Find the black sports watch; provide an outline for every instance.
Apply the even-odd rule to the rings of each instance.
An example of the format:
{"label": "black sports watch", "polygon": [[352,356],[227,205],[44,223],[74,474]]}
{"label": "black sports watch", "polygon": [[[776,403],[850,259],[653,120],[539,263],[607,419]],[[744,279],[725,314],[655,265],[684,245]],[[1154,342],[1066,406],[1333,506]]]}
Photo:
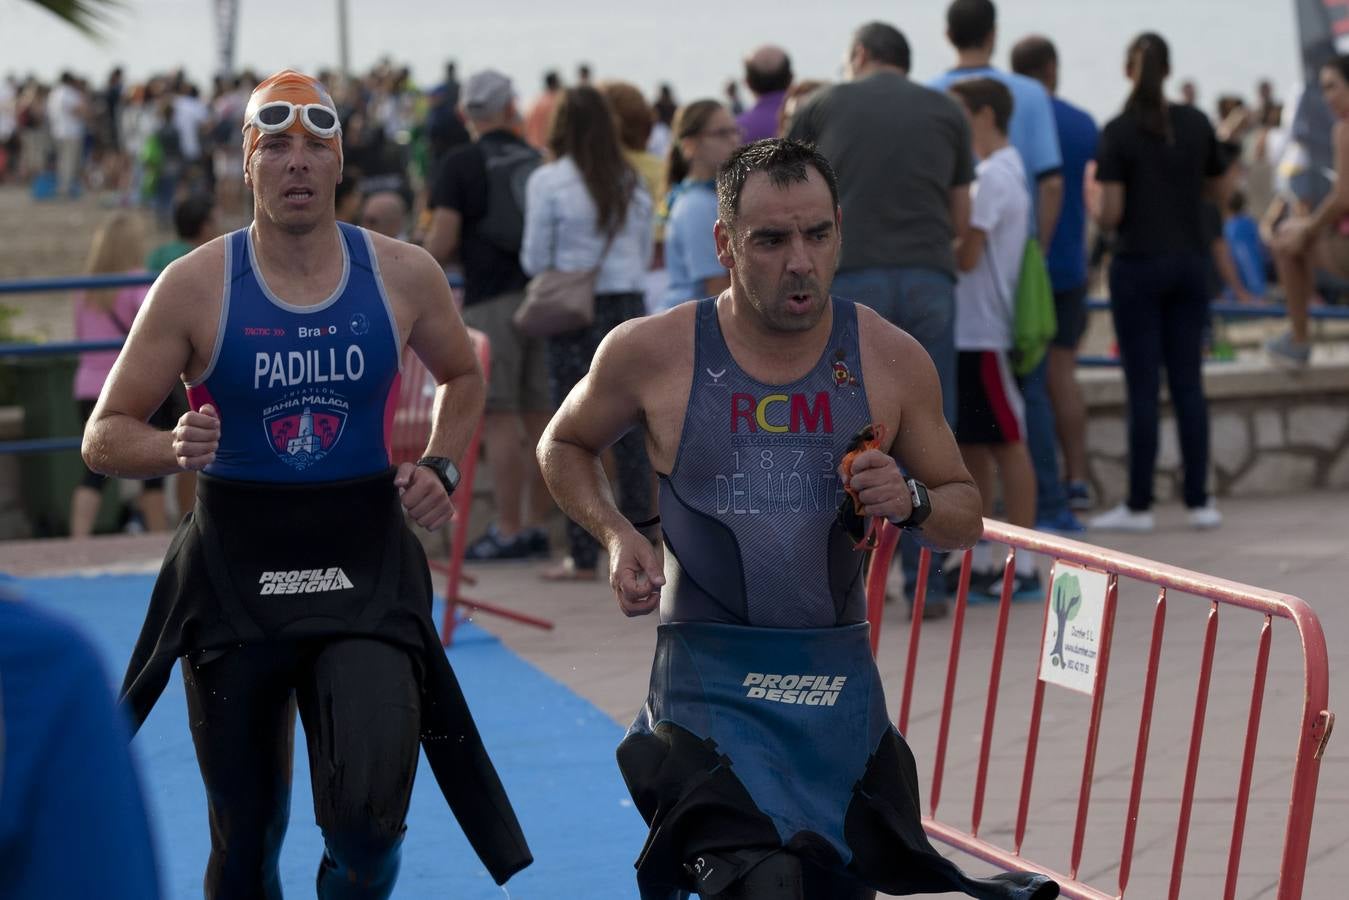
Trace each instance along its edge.
{"label": "black sports watch", "polygon": [[907,477],[904,481],[910,492],[912,508],[910,514],[906,519],[898,521],[890,520],[896,527],[908,529],[918,529],[931,513],[931,506],[927,488],[923,483],[912,477]]}
{"label": "black sports watch", "polygon": [[437,476],[445,490],[447,495],[452,495],[460,482],[461,474],[458,468],[452,460],[446,457],[428,456],[416,460],[416,466],[428,468]]}

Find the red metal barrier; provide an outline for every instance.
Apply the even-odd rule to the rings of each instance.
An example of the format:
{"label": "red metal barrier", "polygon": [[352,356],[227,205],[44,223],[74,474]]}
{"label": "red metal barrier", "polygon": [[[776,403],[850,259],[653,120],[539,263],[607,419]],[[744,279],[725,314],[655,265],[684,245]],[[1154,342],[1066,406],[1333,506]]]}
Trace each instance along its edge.
{"label": "red metal barrier", "polygon": [[[483,426],[480,418],[461,461],[461,478],[457,493],[460,499],[450,525],[452,530],[449,561],[429,561],[431,569],[446,574],[445,609],[441,632],[442,644],[447,647],[451,644],[457,623],[456,612],[461,605],[473,612],[484,612],[547,630],[554,629],[554,622],[469,598],[459,593],[463,582],[473,583],[463,569],[474,483]],[[390,440],[392,460],[395,464],[414,461],[422,456],[430,433],[436,383],[411,348],[405,350],[400,375],[399,401],[392,425]],[[469,330],[485,379],[490,371],[490,343],[484,334],[474,329]]]}
{"label": "red metal barrier", "polygon": [[[929,836],[1008,870],[1042,871],[1061,882],[1063,897],[1097,899],[1124,896],[1130,876],[1169,592],[1176,592],[1210,601],[1168,890],[1170,899],[1179,895],[1210,685],[1220,607],[1238,606],[1263,614],[1245,737],[1223,898],[1235,896],[1270,649],[1272,617],[1289,619],[1297,630],[1304,660],[1304,692],[1277,888],[1278,900],[1295,900],[1302,895],[1320,761],[1335,718],[1328,708],[1328,661],[1322,628],[1312,609],[1303,600],[1058,537],[985,519],[984,539],[1009,546],[1004,569],[969,831],[937,819],[950,732],[950,724],[973,555],[965,551],[956,599],[928,810],[922,819]],[[1029,551],[1053,558],[1039,637],[1046,635],[1055,572],[1062,563],[1105,575],[1106,582],[1099,644],[1068,871],[1060,872],[1023,857],[1046,682],[1037,669],[1012,849],[1003,848],[979,836],[1013,591],[1016,554]],[[1114,627],[1119,578],[1124,577],[1158,587],[1116,892],[1111,893],[1079,880]],[[897,728],[907,734],[922,626],[930,552],[924,550],[913,608]],[[868,574],[867,593],[874,651],[878,649],[886,583],[899,532],[886,524]]]}

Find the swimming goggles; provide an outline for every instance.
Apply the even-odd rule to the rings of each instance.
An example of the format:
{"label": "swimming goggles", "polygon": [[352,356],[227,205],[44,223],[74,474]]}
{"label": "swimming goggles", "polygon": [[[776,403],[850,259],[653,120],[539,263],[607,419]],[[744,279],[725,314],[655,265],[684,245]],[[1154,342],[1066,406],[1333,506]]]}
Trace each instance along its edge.
{"label": "swimming goggles", "polygon": [[326,139],[333,137],[341,131],[341,125],[337,115],[331,108],[319,103],[296,104],[283,100],[274,100],[259,106],[248,123],[264,134],[274,134],[286,131],[295,121],[298,115],[306,130],[318,137]]}

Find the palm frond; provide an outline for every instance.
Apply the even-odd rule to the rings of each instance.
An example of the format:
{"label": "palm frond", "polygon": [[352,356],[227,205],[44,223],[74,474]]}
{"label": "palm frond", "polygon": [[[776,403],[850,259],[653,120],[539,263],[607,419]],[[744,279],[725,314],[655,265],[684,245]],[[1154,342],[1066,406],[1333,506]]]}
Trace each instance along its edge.
{"label": "palm frond", "polygon": [[104,38],[104,30],[113,20],[116,13],[126,6],[125,0],[31,0],[38,6],[50,12],[92,39],[98,40]]}

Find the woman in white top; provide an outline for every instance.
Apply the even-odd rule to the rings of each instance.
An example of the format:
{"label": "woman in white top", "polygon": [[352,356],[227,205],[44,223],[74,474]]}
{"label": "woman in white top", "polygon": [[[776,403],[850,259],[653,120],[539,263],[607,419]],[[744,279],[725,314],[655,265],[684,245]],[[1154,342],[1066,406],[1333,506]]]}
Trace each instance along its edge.
{"label": "woman in white top", "polygon": [[[527,184],[521,264],[530,277],[547,270],[580,271],[599,268],[596,289],[596,315],[591,326],[549,338],[549,365],[554,404],[559,404],[586,373],[600,342],[617,324],[644,314],[643,290],[652,247],[652,198],[622,153],[609,104],[598,91],[587,86],[565,90],[557,104],[546,141],[553,160],[532,173]],[[632,431],[614,446],[620,508],[636,523],[653,517],[652,473],[641,432]],[[596,579],[599,545],[579,525],[568,522],[569,556],[561,567],[544,571],[545,579]]]}

